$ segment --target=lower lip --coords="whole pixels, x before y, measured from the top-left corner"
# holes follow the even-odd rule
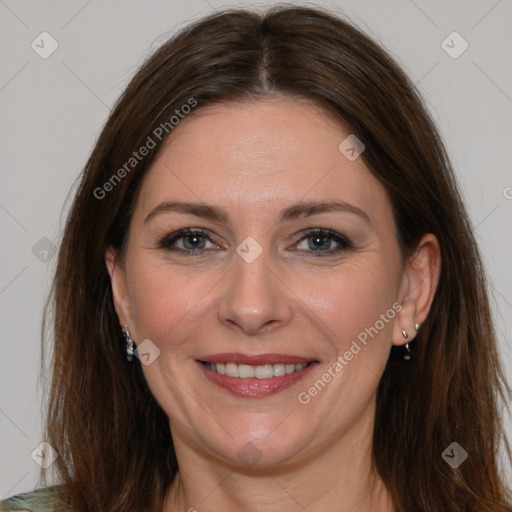
[[[265,379],[228,377],[215,372],[197,360],[197,363],[205,375],[211,382],[235,395],[246,397],[261,397],[276,394],[290,387],[311,372],[318,363],[313,362],[301,371],[277,377],[273,377]]]

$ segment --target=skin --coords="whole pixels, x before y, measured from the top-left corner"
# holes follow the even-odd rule
[[[136,344],[148,338],[161,352],[143,371],[152,392],[168,416],[180,470],[168,493],[165,510],[249,511],[392,510],[388,493],[372,465],[371,450],[377,386],[392,346],[412,341],[416,333],[415,323],[421,324],[427,316],[439,278],[440,260],[438,241],[432,234],[425,235],[413,256],[404,261],[398,247],[390,201],[385,190],[360,158],[350,162],[337,148],[351,131],[332,119],[310,102],[273,96],[251,102],[221,104],[199,108],[175,128],[144,179],[131,222],[126,253],[123,258],[110,249],[106,255],[120,327],[127,325]],[[295,354],[320,363],[298,383],[274,395],[256,398],[235,396],[211,383],[196,364],[197,357],[223,352]],[[348,350],[356,337],[389,310],[395,302],[403,307],[308,404],[298,402],[298,393],[306,391]],[[349,212],[327,212],[280,222],[278,212],[296,202],[340,200],[362,209],[369,219]],[[220,221],[174,212],[160,212],[144,222],[149,213],[163,201],[205,202],[225,209],[229,219]],[[186,228],[204,228],[209,238],[199,238],[200,256],[185,256],[159,246],[159,238]],[[332,255],[315,256],[314,236],[307,236],[306,229],[328,228],[349,238],[354,246]],[[261,245],[262,254],[250,264],[237,254],[236,247],[249,235]],[[240,459],[250,442],[259,460],[251,465]],[[321,248],[331,252],[341,246],[330,237]],[[192,247],[190,237],[178,239],[179,248]]]

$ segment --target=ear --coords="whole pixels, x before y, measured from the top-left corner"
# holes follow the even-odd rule
[[[129,299],[126,275],[124,267],[118,257],[117,253],[113,248],[109,247],[105,254],[105,262],[110,276],[115,310],[117,314],[120,325],[123,331],[126,329],[126,325],[132,327],[133,325]]]
[[[406,261],[399,292],[399,298],[402,308],[397,314],[392,337],[392,345],[403,345],[413,340],[417,333],[416,324],[422,324],[427,317],[438,285],[441,267],[441,254],[438,239],[432,234],[426,234],[421,239],[414,254]],[[403,335],[402,330],[407,334],[408,338]]]

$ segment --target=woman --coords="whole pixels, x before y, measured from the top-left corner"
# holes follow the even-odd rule
[[[499,414],[499,401],[511,397],[501,369],[480,256],[443,145],[413,86],[388,55],[351,25],[319,9],[279,7],[262,16],[246,10],[220,12],[191,25],[163,45],[140,69],[115,107],[88,162],[64,232],[53,289],[54,357],[46,439],[59,456],[52,466],[63,483],[6,500],[2,509],[136,511],[213,510],[460,511],[511,511],[510,498],[497,464],[499,443],[505,439]]]

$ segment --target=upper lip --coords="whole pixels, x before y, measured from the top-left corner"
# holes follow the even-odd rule
[[[258,354],[226,353],[220,353],[197,358],[198,361],[212,363],[228,363],[243,364],[257,366],[267,364],[277,364],[281,363],[286,364],[306,364],[315,360],[312,358],[308,358],[295,355],[274,353]]]

